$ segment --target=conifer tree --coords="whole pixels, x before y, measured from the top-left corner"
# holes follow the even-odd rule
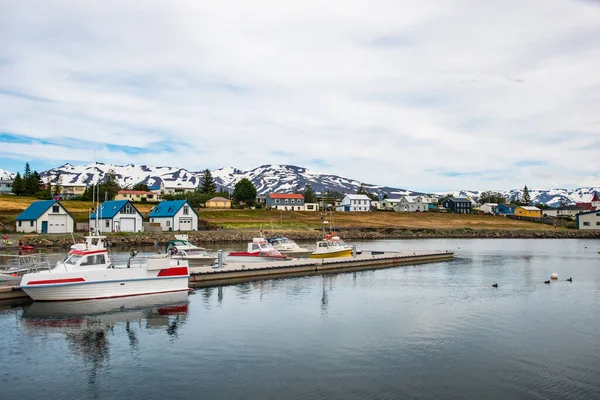
[[[522,200],[521,198],[522,205],[526,206],[530,206],[531,204],[531,199],[529,191],[527,186],[525,184],[525,186],[523,190]]]
[[[203,193],[212,194],[216,192],[216,184],[210,170],[209,169],[205,169],[201,178],[201,192]]]
[[[15,195],[19,196],[23,195],[24,191],[24,182],[19,172],[18,171],[13,181],[11,190]]]

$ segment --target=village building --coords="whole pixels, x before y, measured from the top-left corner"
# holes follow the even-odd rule
[[[489,214],[495,214],[498,206],[498,203],[483,203],[479,208],[480,211]]]
[[[569,205],[571,206],[567,206],[555,208],[550,208],[542,210],[542,215],[549,217],[575,217],[579,213],[587,210],[583,207],[573,205]]]
[[[576,215],[576,225],[578,229],[587,230],[600,230],[600,209],[594,210],[582,212]]]
[[[448,198],[443,201],[441,205],[449,211],[459,214],[470,214],[472,211],[472,203],[470,199],[466,198]]]
[[[423,198],[420,196],[403,196],[398,203],[394,205],[393,210],[397,212],[428,212],[429,206],[427,203],[423,202]]]
[[[187,200],[173,200],[169,201],[163,201],[154,207],[149,214],[149,223],[160,223],[161,229],[164,231],[194,231],[198,229],[198,215],[197,213]]]
[[[59,201],[53,200],[45,200],[34,202],[16,218],[16,231],[20,233],[72,233],[74,230],[74,218]]]
[[[12,187],[13,179],[10,179],[6,178],[4,179],[0,179],[0,194],[12,194]]]
[[[514,215],[517,216],[540,218],[542,217],[541,210],[538,208],[534,206],[518,206],[514,211]]]
[[[498,215],[513,215],[514,211],[517,206],[513,204],[499,204],[497,205],[495,213]]]
[[[192,192],[196,190],[196,186],[193,182],[189,181],[181,182],[167,181],[163,183],[165,188],[162,190],[163,194],[172,194]]]
[[[580,202],[575,204],[576,206],[584,208],[586,211],[599,210],[600,210],[600,197],[599,197],[597,192],[594,192],[594,194],[590,202]]]
[[[130,200],[111,200],[103,203],[89,216],[89,227],[90,231],[99,233],[110,232],[141,232],[144,230],[143,225],[143,216]],[[98,220],[98,225],[95,224]]]
[[[342,200],[341,205],[336,206],[336,211],[362,212],[366,212],[371,211],[371,199],[367,196],[363,194],[349,194],[344,196]]]
[[[231,208],[231,200],[227,199],[223,197],[214,197],[207,201],[206,200],[205,207],[208,208],[214,208],[227,209]]]
[[[380,201],[380,209],[389,211],[393,210],[396,205],[400,203],[401,199],[400,198],[396,198],[390,199],[392,198],[388,198]]]
[[[120,190],[116,196],[115,195],[115,200],[129,200],[133,202],[160,202],[160,195],[156,193],[151,191],[135,190]]]
[[[304,196],[298,193],[294,194],[270,193],[266,198],[266,206],[271,209],[282,210],[301,211],[305,210],[304,203]]]

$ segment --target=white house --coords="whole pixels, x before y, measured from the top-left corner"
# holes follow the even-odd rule
[[[46,200],[44,201],[37,201],[33,203],[16,218],[16,231],[20,233],[29,233],[33,232],[42,233],[70,233],[74,231],[74,218],[64,207],[61,203],[55,200]]]
[[[164,185],[163,194],[170,194],[181,193],[192,192],[196,190],[196,186],[193,182],[187,181],[182,182],[168,181],[164,181]]]
[[[380,204],[380,209],[387,210],[393,210],[395,205],[399,204],[401,199],[397,198],[393,199],[388,199],[383,199]]]
[[[398,203],[394,205],[393,210],[397,212],[424,212],[428,211],[429,203],[423,202],[423,198],[420,196],[403,196]]]
[[[495,214],[496,210],[497,206],[498,208],[498,203],[483,203],[479,208],[480,211],[490,214]]]
[[[600,210],[594,210],[590,211],[582,212],[576,215],[576,224],[578,229],[587,230],[600,230]]]
[[[90,215],[89,222],[89,227],[91,231],[102,233],[107,232],[143,232],[143,217],[130,200],[113,200],[102,203],[95,212]],[[96,212],[98,213],[98,226],[96,226]]]
[[[304,210],[307,211],[319,211],[319,204],[317,203],[304,203]]]
[[[198,228],[198,215],[197,213],[187,200],[174,200],[170,201],[163,201],[153,208],[149,215],[149,223],[160,223],[162,231],[196,231]]]
[[[336,206],[336,211],[353,211],[366,212],[371,210],[371,201],[369,197],[365,195],[359,194],[349,194],[344,197],[340,206]]]

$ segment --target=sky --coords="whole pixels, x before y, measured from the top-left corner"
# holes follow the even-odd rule
[[[0,0],[0,168],[21,172],[26,161],[39,171],[69,163],[76,165],[95,162],[181,167],[192,171],[232,166],[246,171],[264,164],[291,164],[370,183],[427,192],[458,189],[565,188],[600,186],[600,112],[600,1],[590,0],[430,0],[425,2],[400,0],[174,1],[139,0],[90,2]]]

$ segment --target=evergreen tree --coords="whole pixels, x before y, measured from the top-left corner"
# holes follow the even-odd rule
[[[531,204],[531,198],[527,187],[526,184],[523,190],[522,200],[521,201],[523,206],[530,206]]]
[[[104,182],[98,186],[99,194],[99,201],[102,202],[106,199],[107,200],[114,200],[120,189],[116,176],[116,173],[111,169],[106,175]]]
[[[11,190],[15,195],[20,196],[24,194],[24,181],[21,176],[19,172],[18,171],[13,181]]]
[[[133,186],[131,190],[142,191],[149,191],[148,185],[140,182],[141,183],[137,183],[134,185]]]
[[[49,185],[50,191],[49,195],[53,196],[57,196],[61,194],[62,192],[62,177],[59,169],[53,180],[52,185]]]
[[[246,178],[243,178],[236,184],[234,189],[233,196],[238,203],[243,203],[246,205],[253,205],[257,195],[257,191],[251,181]]]
[[[209,169],[205,169],[201,178],[201,182],[200,184],[202,193],[213,194],[216,192],[216,184],[210,170]]]
[[[364,185],[365,184],[361,184],[361,185],[358,190],[357,193],[358,194],[362,194],[367,195],[369,194],[367,190]]]
[[[24,183],[25,195],[29,196],[33,196],[37,194],[40,190],[40,177],[37,171],[31,172],[29,168],[29,164],[26,164],[25,174],[29,176],[26,178],[24,178]]]
[[[305,203],[316,203],[316,195],[312,188],[310,184],[306,184],[303,194]]]

